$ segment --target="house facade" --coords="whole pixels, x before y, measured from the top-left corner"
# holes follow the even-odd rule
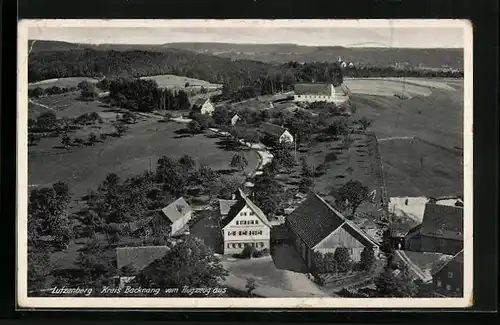
[[[409,231],[404,240],[404,250],[427,252],[433,252],[452,255],[455,255],[463,249],[463,207],[443,205],[430,202],[426,204],[422,223]]]
[[[308,84],[303,83],[301,84],[296,84],[294,87],[294,101],[302,103],[325,102],[329,102],[337,104],[343,103],[349,99],[349,97],[344,85],[334,87],[333,84],[310,83]]]
[[[451,259],[433,274],[433,279],[432,283],[434,292],[436,296],[441,297],[463,297],[463,284],[464,280],[463,273],[463,251],[461,251]]]
[[[330,253],[334,253],[337,248],[344,247],[349,250],[351,258],[354,262],[360,261],[361,254],[365,247],[369,247],[373,249],[376,257],[379,252],[379,244],[376,242],[339,212],[332,207],[323,199],[315,193],[311,193],[301,205],[294,210],[291,214],[287,216],[285,223],[289,229],[292,242],[304,261],[306,265],[310,268],[314,267],[313,260],[313,253],[319,253],[323,254]]]
[[[284,143],[294,144],[294,138],[290,132],[285,128],[278,125],[273,124],[269,123],[262,123],[261,128],[261,129],[265,135],[269,137],[274,141],[281,144]]]
[[[197,100],[196,100],[194,104],[193,105],[193,110],[199,111],[202,114],[206,114],[210,115],[214,112],[215,108],[211,102],[209,98],[201,98]]]
[[[271,225],[261,209],[256,206],[246,195],[242,190],[238,190],[235,200],[226,200],[220,205],[222,218],[221,225],[223,240],[223,250],[224,254],[232,254],[241,253],[246,245],[250,245],[259,250],[270,248],[270,241]]]

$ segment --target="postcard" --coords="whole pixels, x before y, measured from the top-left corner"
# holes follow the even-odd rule
[[[465,307],[473,305],[472,257],[472,26],[463,20],[59,20],[21,20],[18,25],[17,262],[17,294],[19,308],[424,308]]]

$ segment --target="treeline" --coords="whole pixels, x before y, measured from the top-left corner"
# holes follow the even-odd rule
[[[462,71],[451,69],[435,69],[413,68],[378,67],[370,66],[360,66],[356,67],[343,69],[343,73],[344,77],[362,78],[375,77],[381,78],[382,77],[410,77],[433,78],[464,78],[464,72]]]
[[[47,51],[32,53],[29,58],[28,69],[29,82],[33,82],[46,79],[81,76],[94,77],[135,77],[168,74],[180,75],[225,85],[226,91],[239,89],[243,87],[254,87],[263,94],[276,92],[282,88],[288,89],[296,82],[330,82],[337,84],[342,83],[342,75],[340,69],[336,63],[312,63],[300,64],[296,63],[276,65],[247,60],[235,60],[173,49],[168,52],[130,51],[100,51],[87,50]]]

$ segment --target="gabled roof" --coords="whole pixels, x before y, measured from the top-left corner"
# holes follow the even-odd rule
[[[318,244],[330,234],[340,228],[342,228],[366,246],[375,246],[379,245],[354,224],[345,218],[341,213],[336,210],[317,194],[312,191],[304,202],[287,217],[287,219],[293,231],[307,244],[310,249]]]
[[[224,216],[228,215],[229,212],[233,205],[234,206],[238,201],[236,200],[229,200],[219,199],[219,206],[221,215]]]
[[[433,275],[439,273],[440,271],[451,263],[453,262],[456,263],[464,265],[463,264],[463,250],[462,250],[454,256],[445,263],[433,273]]]
[[[176,200],[161,210],[161,211],[165,217],[166,216],[172,223],[180,219],[190,212],[194,212],[193,211],[192,209],[182,196]]]
[[[196,106],[202,106],[208,101],[210,101],[210,99],[208,98],[200,98],[196,100],[193,105]]]
[[[261,221],[264,224],[271,227],[271,224],[261,209],[250,200],[244,192],[240,189],[238,189],[237,194],[238,199],[236,203],[232,205],[228,213],[227,217],[222,220],[221,224],[221,228],[223,228],[230,223],[243,208],[247,205],[255,214]]]
[[[331,88],[332,84],[320,83],[302,83],[298,84],[295,84],[294,88],[295,94],[296,95],[312,95],[331,96]]]
[[[262,131],[267,134],[270,135],[278,137],[280,137],[287,129],[278,125],[273,124],[269,123],[262,123],[261,126]]]
[[[458,207],[445,205],[441,205],[433,203],[426,203],[422,225],[421,234],[425,236],[429,236],[447,239],[463,240],[463,207]]]
[[[116,248],[116,258],[117,268],[120,269],[127,265],[131,265],[135,270],[139,271],[143,269],[156,260],[161,258],[165,256],[170,249],[168,246],[142,246],[138,247],[122,247]]]

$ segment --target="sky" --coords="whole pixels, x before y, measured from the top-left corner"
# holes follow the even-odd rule
[[[192,27],[187,26],[169,27],[162,26],[154,27],[89,27],[85,26],[75,27],[50,27],[44,26],[30,27],[28,31],[29,39],[36,40],[53,40],[77,43],[108,44],[157,44],[187,42],[205,42],[259,44],[294,44],[310,46],[380,47],[427,48],[464,48],[464,29],[459,26],[442,26],[434,24],[426,27],[389,27],[389,24],[370,27],[335,26],[307,27],[297,27],[289,24],[285,27],[279,27],[245,26],[211,26],[205,27],[194,23]]]

